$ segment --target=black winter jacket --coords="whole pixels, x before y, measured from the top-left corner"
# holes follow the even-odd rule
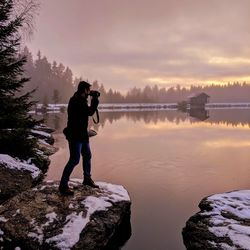
[[[63,131],[68,141],[69,140],[78,140],[82,141],[89,140],[88,131],[88,117],[93,115],[98,106],[99,102],[100,101],[96,98],[92,98],[91,100],[91,104],[89,107],[88,104],[87,99],[83,97],[77,92],[75,92],[75,94],[71,97],[69,102],[67,111],[68,113],[68,119],[67,126]]]

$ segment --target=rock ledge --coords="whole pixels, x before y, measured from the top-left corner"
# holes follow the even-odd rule
[[[121,186],[111,184],[102,182],[97,182],[101,189],[93,189],[82,185],[82,180],[74,179],[69,184],[74,187],[75,192],[74,196],[63,196],[58,193],[58,182],[49,181],[38,186],[30,190],[25,191],[4,203],[0,207],[0,249],[14,249],[18,247],[22,249],[80,249],[91,250],[104,249],[108,244],[118,228],[124,221],[130,217],[130,207],[131,203],[127,191]]]
[[[203,199],[198,206],[202,210],[187,220],[186,226],[183,230],[183,237],[185,246],[189,249],[195,250],[214,249],[221,250],[219,249],[234,250],[239,249],[250,250],[250,190],[240,190],[231,192],[213,195]]]
[[[40,156],[36,159],[30,159],[26,161],[11,157],[10,155],[4,154],[0,154],[0,204],[12,197],[23,191],[27,190],[36,185],[42,181],[50,163],[49,156],[55,153],[58,149],[51,145],[54,143],[54,139],[51,134],[54,130],[45,126],[41,125],[36,127],[36,130],[32,130],[33,137],[38,137],[38,148],[35,149]]]

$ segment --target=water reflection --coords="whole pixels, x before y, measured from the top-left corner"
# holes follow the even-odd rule
[[[188,218],[198,210],[197,204],[203,197],[216,193],[239,189],[249,189],[250,135],[249,131],[250,119],[250,109],[240,110],[209,110],[209,118],[203,121],[184,113],[173,110],[165,111],[117,112],[100,112],[101,124],[92,126],[98,131],[98,136],[93,137],[90,141],[93,155],[93,179],[123,185],[129,191],[132,202],[131,222],[133,230],[131,237],[122,248],[124,250],[129,249],[161,250],[165,249],[178,250],[185,249],[182,240],[181,231]],[[59,130],[55,132],[56,145],[59,149],[57,153],[51,156],[51,162],[47,179],[59,180],[69,155],[67,142],[61,132],[66,124],[67,114],[48,114],[47,119],[48,125],[54,127],[59,126]],[[80,163],[73,173],[72,178],[82,178],[82,172]]]
[[[204,121],[208,119],[209,117],[209,111],[204,109],[191,109],[189,110],[188,111],[189,115],[192,117],[196,118],[201,121]]]
[[[56,130],[60,130],[61,126],[60,119],[60,115],[58,114],[54,114],[53,119],[54,127]]]
[[[168,122],[173,123],[176,125],[180,125],[184,123],[192,124],[201,122],[208,125],[223,125],[235,127],[239,126],[244,127],[250,127],[250,109],[230,109],[219,110],[191,110],[186,113],[179,111],[174,110],[160,111],[141,111],[137,112],[133,111],[123,112],[115,111],[117,112],[100,112],[100,124],[95,124],[90,120],[90,124],[97,132],[100,127],[104,127],[106,123],[112,124],[122,119],[129,120],[133,122],[142,122],[146,124],[157,124],[160,122]],[[58,131],[62,131],[66,125],[67,121],[67,117],[66,113],[46,113],[39,115],[35,115],[36,118],[41,119],[41,116],[45,120],[48,125],[54,128]]]
[[[214,148],[218,148],[216,149],[223,148],[241,148],[250,147],[250,140],[245,139],[241,139],[237,138],[235,139],[222,139],[208,140],[203,144],[206,145],[207,147]]]

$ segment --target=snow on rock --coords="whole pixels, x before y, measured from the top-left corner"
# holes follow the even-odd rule
[[[5,217],[0,217],[0,222],[7,222],[8,220],[9,219],[3,218]]]
[[[32,164],[28,164],[26,161],[22,161],[16,158],[14,158],[8,155],[4,154],[0,154],[0,164],[6,167],[7,168],[18,170],[23,170],[28,171],[30,172],[33,179],[36,179],[41,173],[41,171],[36,166]]]
[[[115,185],[110,183],[102,182],[96,182],[96,183],[105,194],[107,195],[109,199],[115,202],[124,201],[130,201],[130,199],[129,195],[127,191],[123,186],[119,185]],[[84,181],[81,179],[73,178],[71,182],[70,183],[71,185],[75,185],[75,183],[81,183]]]
[[[87,221],[85,219],[83,215],[83,211],[78,214],[74,212],[73,213],[69,215],[66,217],[66,221],[68,221],[65,225],[62,230],[62,233],[46,240],[47,243],[53,243],[60,249],[69,249],[75,245],[79,240],[80,236],[80,234],[85,226]]]
[[[87,213],[84,217],[82,211],[78,214],[74,213],[70,214],[65,220],[69,222],[64,226],[62,233],[51,238],[45,241],[49,243],[54,242],[59,249],[69,249],[75,245],[79,240],[80,234],[90,220],[90,217],[94,212],[99,211],[105,210],[113,204],[110,203],[105,201],[103,197],[96,197],[90,196],[85,199],[85,200],[81,202],[86,208],[87,209]]]
[[[75,191],[74,196],[62,196],[58,191],[58,187],[59,183],[50,181],[42,184],[11,199],[0,207],[0,216],[9,221],[6,223],[0,221],[0,229],[7,233],[1,236],[4,243],[11,239],[13,246],[18,246],[24,249],[59,249],[63,250],[72,249],[101,249],[108,244],[118,228],[122,224],[125,219],[129,221],[131,202],[127,191],[122,186],[101,182],[97,182],[101,189],[93,189],[87,186],[82,186],[82,180],[74,179],[69,182],[69,185],[73,187]],[[130,236],[131,230],[128,226],[126,235]],[[21,241],[23,245],[19,245]]]
[[[30,188],[41,180],[43,175],[42,171],[38,169],[35,165],[32,164],[27,161],[22,161],[5,154],[0,154],[0,204],[10,198],[21,192]]]
[[[125,187],[118,185],[114,185],[109,183],[101,182],[97,182],[97,185],[106,192],[107,190],[109,193],[108,198],[114,202],[118,202],[123,200],[128,201],[130,201],[130,198],[128,193],[126,189],[123,188]]]
[[[109,201],[115,202],[124,201],[130,201],[127,191],[121,186],[111,184],[102,182],[96,182],[106,195],[104,196],[97,197],[89,196],[81,202],[88,211],[84,217],[81,211],[79,214],[74,213],[70,214],[65,220],[69,222],[64,226],[62,233],[51,238],[46,240],[47,243],[51,243],[54,242],[59,249],[69,249],[75,245],[79,240],[80,234],[90,220],[91,215],[98,211],[103,211],[107,210],[107,208],[112,206],[112,203],[108,202]],[[73,179],[70,183],[70,185],[75,186],[79,185],[83,181],[80,179]],[[73,204],[69,204],[69,208],[73,208]]]
[[[58,219],[57,218],[57,216],[55,212],[51,212],[51,213],[45,215],[47,216],[45,216],[48,220],[45,224],[44,226],[48,226],[50,224],[54,222],[54,220]]]
[[[183,230],[183,235],[185,244],[188,249],[241,249],[250,250],[250,190],[241,190],[220,194],[216,194],[203,199],[199,205],[201,211],[190,218],[186,224],[186,226]]]
[[[56,220],[57,216],[55,212],[51,212],[51,213],[45,215],[46,220],[47,219],[46,223],[39,225],[38,224],[34,218],[32,219],[30,223],[34,228],[34,231],[36,232],[30,232],[28,233],[28,237],[36,239],[41,244],[42,244],[44,237],[44,233],[43,235],[44,228],[49,226],[51,224]]]
[[[49,133],[52,133],[54,130],[45,126],[36,126],[36,129],[30,132],[34,134],[29,137],[34,137],[38,138],[38,144],[35,150],[39,156],[35,159],[31,158],[26,161],[17,159],[5,154],[0,154],[0,204],[19,193],[32,187],[37,184],[41,182],[48,167],[50,163],[49,156],[55,153],[58,150],[52,146],[54,139]],[[35,162],[39,165],[36,166],[31,162]]]

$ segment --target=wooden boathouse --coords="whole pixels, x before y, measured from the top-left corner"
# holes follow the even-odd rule
[[[190,105],[190,109],[204,109],[205,107],[205,103],[206,105],[209,101],[210,96],[203,92],[201,93],[195,94],[188,97],[188,104]]]

